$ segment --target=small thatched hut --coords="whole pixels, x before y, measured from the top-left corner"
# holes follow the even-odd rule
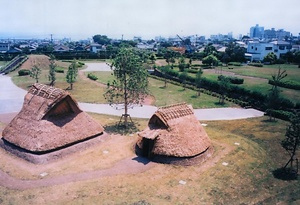
[[[196,118],[191,107],[184,103],[178,104],[159,108],[150,119],[147,128],[138,134],[139,137],[136,146],[136,153],[147,157],[154,161],[179,164],[188,165],[198,162],[204,161],[207,157],[211,156],[213,150],[210,139],[202,126]]]
[[[37,154],[44,154],[76,144],[93,138],[102,134],[104,130],[102,126],[96,122],[87,114],[79,109],[78,105],[69,94],[69,93],[63,90],[45,85],[36,83],[29,90],[25,97],[22,109],[12,121],[7,126],[2,133],[4,143],[9,144],[26,151],[27,152]]]

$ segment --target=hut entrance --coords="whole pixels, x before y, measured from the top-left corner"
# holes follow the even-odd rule
[[[143,143],[142,156],[149,158],[149,159],[152,158],[153,152],[152,154],[152,150],[154,146],[154,140],[145,138],[143,139]]]

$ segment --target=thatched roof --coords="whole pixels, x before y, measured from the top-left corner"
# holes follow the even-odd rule
[[[139,133],[139,139],[137,145],[140,149],[143,149],[143,140],[146,139],[153,140],[154,144],[153,143],[152,154],[157,155],[180,157],[192,157],[200,154],[206,151],[211,145],[210,139],[204,129],[196,118],[191,107],[184,103],[160,108],[156,111],[149,121],[148,127],[144,131]]]
[[[73,144],[103,133],[104,130],[102,126],[94,121],[91,117],[84,112],[80,110],[74,99],[66,91],[41,84],[36,83],[29,90],[25,97],[22,109],[18,114],[8,125],[3,131],[3,139],[17,146],[32,152],[44,152]]]

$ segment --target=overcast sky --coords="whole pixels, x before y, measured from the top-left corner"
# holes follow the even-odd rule
[[[0,38],[7,37],[17,38],[21,37],[50,38],[50,34],[54,34],[54,38],[69,37],[73,39],[83,39],[90,38],[96,34],[106,35],[112,38],[121,38],[123,33],[125,39],[130,39],[134,36],[140,36],[144,39],[149,39],[158,36],[170,37],[178,34],[183,36],[190,35],[204,35],[208,37],[212,34],[227,34],[232,31],[234,36],[240,34],[248,34],[250,27],[258,24],[266,29],[274,28],[278,29],[282,28],[296,35],[300,32],[300,0],[0,0]]]

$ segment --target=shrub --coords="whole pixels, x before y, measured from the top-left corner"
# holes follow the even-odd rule
[[[278,110],[268,109],[267,111],[266,109],[266,114],[269,115],[270,115],[276,118],[284,120],[289,121],[290,119],[293,115],[293,113],[288,111]]]
[[[241,66],[243,65],[239,62],[229,62],[228,65],[235,66]]]
[[[279,82],[278,86],[281,87],[292,89],[296,90],[300,90],[300,84],[299,84],[295,82],[290,81],[286,81],[284,82]],[[274,85],[274,81],[273,80],[269,80],[269,81],[268,83],[272,85]]]
[[[32,72],[30,70],[26,69],[22,69],[18,71],[18,75],[21,76],[25,76],[30,74]]]
[[[89,73],[87,77],[91,79],[91,80],[95,80],[94,81],[98,79],[98,77],[91,73]]]
[[[64,68],[58,67],[56,67],[55,70],[56,73],[64,73]]]
[[[259,67],[263,67],[263,64],[261,63],[257,63],[251,62],[253,63],[248,63],[249,66]]]
[[[227,76],[219,75],[218,78],[218,80],[222,80],[220,79],[225,78],[229,80],[231,82],[229,83],[236,84],[243,84],[244,80],[245,79],[240,78]]]

